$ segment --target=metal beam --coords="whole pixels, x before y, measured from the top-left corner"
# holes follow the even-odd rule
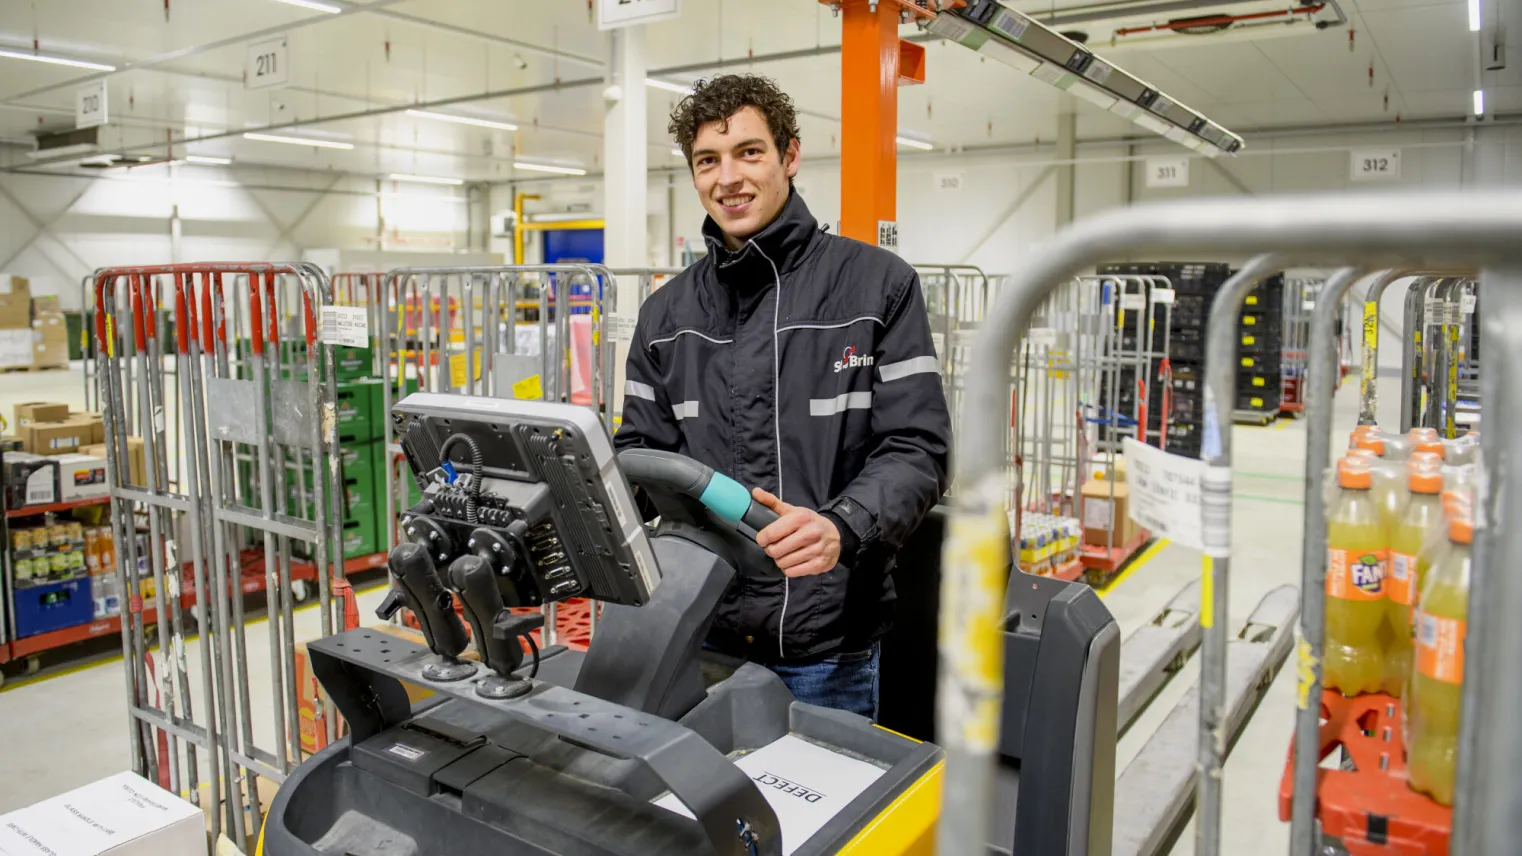
[[[88,184],[77,193],[58,214],[48,221],[39,225],[33,235],[8,257],[0,262],[0,270],[4,270],[42,237],[51,237],[58,240],[51,232],[51,227],[68,214],[77,203],[90,188]],[[12,203],[20,207],[19,203],[11,196]],[[30,213],[23,208],[23,213],[30,217]],[[34,224],[38,221],[33,218]],[[57,241],[62,245],[63,241]]]
[[[1011,204],[1001,215],[992,227],[964,254],[958,263],[965,264],[1013,217],[1034,194],[1039,187],[1056,172],[1056,167],[1048,166],[1015,198]]]
[[[206,43],[185,47],[143,59],[129,62],[110,72],[98,72],[61,81],[11,96],[4,100],[11,102],[57,90],[71,88],[80,84],[135,70],[149,68],[168,62],[222,48],[242,44],[262,37],[279,35],[320,23],[338,20],[351,15],[376,11],[383,7],[405,1],[401,0],[373,0],[364,6],[350,6],[337,13],[322,14],[292,22],[243,33]]]
[[[41,219],[37,217],[4,185],[0,183],[0,196],[4,196],[10,202],[42,233],[47,233],[49,224],[45,224]],[[93,270],[94,267],[83,260],[65,243],[54,238],[55,242],[70,256],[86,270]],[[66,271],[51,258],[43,254],[44,259],[68,279],[76,279],[80,274]],[[82,193],[70,202],[69,208],[84,194]]]
[[[328,193],[344,176],[340,174],[332,177],[326,186],[316,193],[313,199],[290,224],[281,229],[269,248],[261,258],[270,258],[281,242],[288,240],[291,234],[303,222],[307,219]],[[269,218],[270,212],[261,205],[261,208]],[[275,227],[280,228],[277,221]]]
[[[1254,191],[1250,188],[1216,159],[1206,157],[1203,161],[1211,167],[1244,195],[1251,196],[1256,195]]]

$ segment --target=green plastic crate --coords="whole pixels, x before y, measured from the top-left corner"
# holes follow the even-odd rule
[[[381,385],[382,381],[375,379],[365,379],[339,382],[334,394],[337,416],[337,427],[341,444],[346,438],[351,442],[366,442],[374,439],[382,433],[379,420],[383,406]]]

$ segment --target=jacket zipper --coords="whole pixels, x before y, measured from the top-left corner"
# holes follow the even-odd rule
[[[774,360],[774,398],[773,407],[777,465],[778,487],[777,495],[779,500],[783,499],[783,471],[782,448],[780,432],[780,354],[779,331],[781,288],[780,273],[775,264],[752,238],[749,242],[773,269],[776,292],[774,296],[773,342]],[[784,628],[790,593],[790,578],[784,576],[784,599],[779,617],[778,638],[778,650],[779,658],[785,658],[784,647]]]

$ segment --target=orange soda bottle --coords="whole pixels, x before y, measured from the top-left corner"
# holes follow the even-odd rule
[[[1471,519],[1458,515],[1448,526],[1449,548],[1425,579],[1416,615],[1415,662],[1406,705],[1408,780],[1412,789],[1429,795],[1441,805],[1452,806],[1464,665],[1464,656],[1473,529]]]
[[[1385,531],[1371,493],[1373,478],[1368,465],[1360,461],[1343,459],[1338,465],[1338,483],[1343,492],[1328,518],[1328,563],[1325,586],[1327,594],[1324,657],[1324,684],[1349,696],[1381,690],[1385,676],[1385,650],[1378,633],[1385,621],[1385,577],[1388,552]]]
[[[1398,697],[1404,694],[1409,675],[1414,606],[1421,582],[1419,555],[1430,534],[1441,529],[1443,518],[1441,498],[1442,478],[1437,456],[1417,453],[1408,464],[1408,485],[1410,497],[1389,534],[1389,574],[1386,581],[1387,613],[1391,638],[1387,651],[1386,693]]]

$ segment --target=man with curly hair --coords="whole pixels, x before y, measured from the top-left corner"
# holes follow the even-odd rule
[[[688,161],[698,196],[708,215],[702,229],[708,254],[654,293],[641,309],[628,358],[623,419],[615,445],[681,452],[754,487],[754,498],[780,515],[756,537],[765,554],[743,560],[706,641],[710,648],[769,666],[801,701],[877,716],[879,640],[891,624],[895,554],[946,489],[951,431],[922,291],[913,268],[888,251],[822,230],[791,183],[799,168],[799,133],[793,101],[768,78],[727,74],[700,83],[674,110],[668,128]]]

